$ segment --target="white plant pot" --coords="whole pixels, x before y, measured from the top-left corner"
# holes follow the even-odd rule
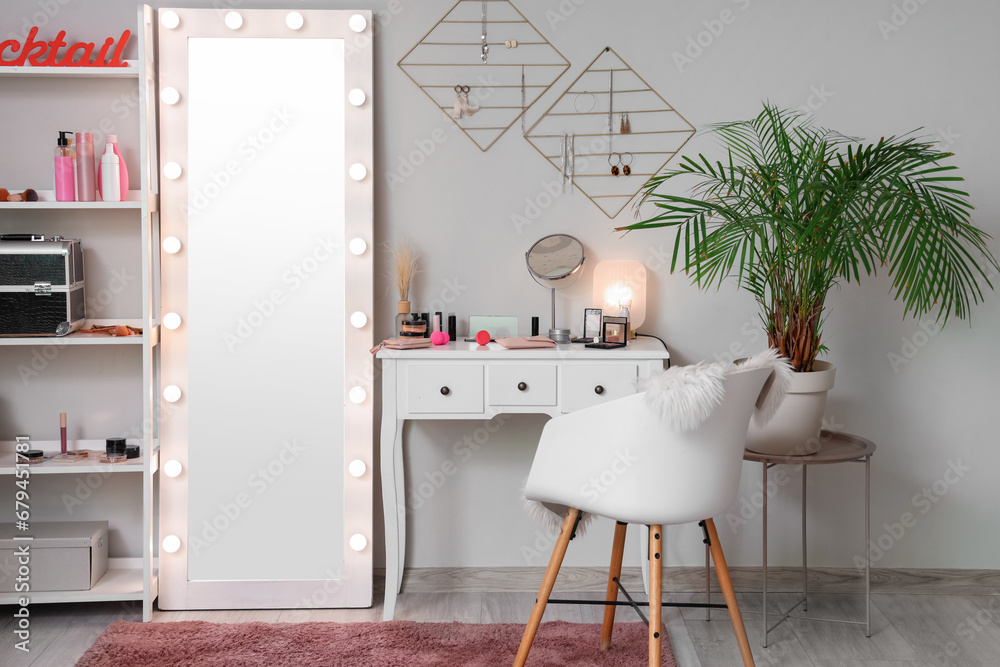
[[[763,428],[757,427],[752,421],[748,430],[746,448],[757,453],[773,455],[799,455],[812,454],[820,450],[819,438],[828,392],[834,385],[836,369],[831,363],[824,361],[814,361],[813,371],[795,373],[790,388],[777,412]]]

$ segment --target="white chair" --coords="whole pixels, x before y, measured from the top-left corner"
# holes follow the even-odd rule
[[[790,369],[773,354],[766,353],[749,360],[744,367],[692,366],[672,369],[653,381],[648,391],[549,420],[543,431],[525,488],[525,497],[561,517],[561,530],[515,660],[515,667],[524,666],[570,540],[577,534],[583,514],[600,515],[616,520],[600,649],[610,648],[616,605],[630,604],[639,612],[637,603],[617,601],[627,523],[649,525],[649,666],[660,666],[661,638],[662,526],[699,521],[705,531],[726,605],[710,605],[728,608],[745,666],[754,663],[722,549],[712,517],[725,511],[736,499],[749,420],[755,411],[763,422],[780,404]]]

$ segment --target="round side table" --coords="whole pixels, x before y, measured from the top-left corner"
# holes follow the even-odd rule
[[[846,623],[865,626],[867,638],[871,636],[870,617],[870,460],[877,446],[869,440],[855,435],[823,430],[820,435],[821,449],[815,454],[791,456],[763,454],[746,450],[744,454],[744,461],[761,462],[763,474],[763,550],[762,561],[763,583],[763,647],[767,647],[768,633],[790,618]],[[863,463],[865,468],[865,590],[866,618],[864,622],[840,619],[832,619],[791,615],[801,605],[804,612],[808,606],[806,533],[807,467],[813,465],[837,464],[846,462]],[[780,613],[778,620],[768,627],[767,594],[768,470],[779,465],[798,465],[802,467],[802,558],[803,588],[802,599],[787,610]]]

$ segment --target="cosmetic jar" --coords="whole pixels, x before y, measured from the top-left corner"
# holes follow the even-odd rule
[[[115,456],[126,456],[126,442],[125,438],[108,438],[106,441],[106,454],[108,457]]]
[[[427,330],[427,324],[426,320],[421,319],[419,314],[413,313],[412,315],[412,319],[403,323],[401,334],[402,337],[425,337]]]
[[[35,464],[43,462],[44,458],[44,452],[41,450],[28,450],[18,457],[18,462],[22,463],[26,460],[30,464]]]

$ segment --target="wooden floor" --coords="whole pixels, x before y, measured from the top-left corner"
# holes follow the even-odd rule
[[[738,594],[757,664],[802,667],[879,667],[1000,666],[1000,595],[914,595],[878,593],[872,595],[872,638],[864,637],[864,627],[797,620],[789,621],[770,634],[770,647],[761,648],[761,595],[748,593]],[[12,607],[0,607],[0,665],[7,667],[70,667],[110,623],[118,619],[139,621],[142,613],[136,607],[114,603],[41,605],[31,607],[31,653],[14,650]],[[424,622],[525,623],[535,596],[529,592],[407,592],[398,597],[396,619]],[[704,610],[664,609],[664,621],[680,667],[722,667],[741,665],[737,645],[726,612],[716,611],[706,623]],[[154,612],[154,622],[201,620],[229,623],[246,622],[353,622],[381,620],[381,592],[373,608],[356,610],[289,610]],[[826,617],[863,618],[863,597],[858,595],[811,594],[808,613]],[[547,610],[544,621],[559,620],[581,623],[600,623],[602,610],[595,606],[551,605]],[[772,594],[768,600],[773,609],[793,604],[798,598],[790,594]],[[664,600],[681,601],[701,600],[703,595],[688,593],[665,594]],[[602,594],[571,591],[560,597],[599,599]],[[636,621],[630,609],[619,610],[619,620]],[[598,630],[594,637],[595,651],[600,639]]]

